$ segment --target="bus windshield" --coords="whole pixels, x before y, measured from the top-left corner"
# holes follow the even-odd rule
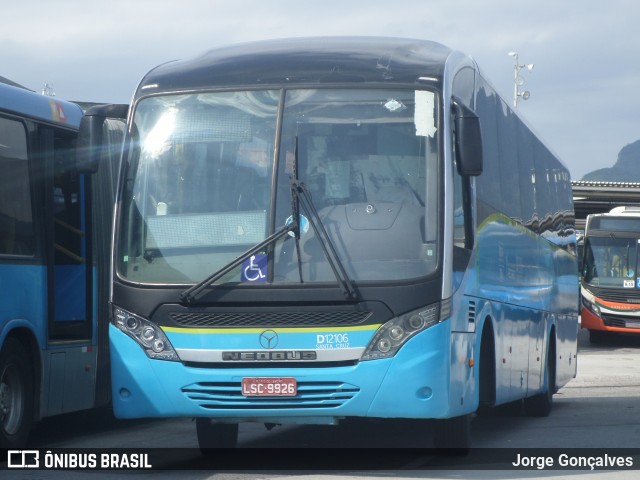
[[[594,286],[618,288],[636,288],[636,280],[638,276],[637,251],[638,240],[634,238],[620,238],[608,236],[609,237],[589,237],[585,246],[584,267],[584,282]]]
[[[199,282],[292,221],[295,201],[291,193],[291,179],[294,174],[307,191],[331,242],[350,279],[357,281],[403,280],[426,276],[437,268],[439,231],[438,226],[439,176],[437,138],[436,95],[429,91],[358,89],[295,89],[199,93],[148,97],[139,101],[133,118],[117,257],[118,273],[127,280],[143,283],[191,284]],[[222,277],[218,282],[288,283],[337,281],[314,229],[310,227],[309,214],[300,208],[298,240],[292,232]]]

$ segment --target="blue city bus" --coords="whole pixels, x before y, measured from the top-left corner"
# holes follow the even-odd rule
[[[26,445],[32,425],[44,417],[86,409],[105,404],[110,400],[110,381],[108,349],[107,322],[98,323],[98,318],[108,318],[108,272],[96,268],[98,264],[109,264],[111,225],[117,170],[104,161],[102,171],[91,177],[75,168],[78,127],[84,112],[78,105],[35,93],[9,81],[1,81],[0,87],[0,246],[0,448],[14,448]]]
[[[195,59],[166,63],[150,71],[140,82],[127,116],[113,242],[110,341],[114,412],[119,418],[194,417],[201,450],[237,445],[239,423],[292,424],[335,424],[349,417],[430,419],[436,448],[470,446],[470,419],[480,407],[519,402],[530,415],[549,415],[553,394],[576,375],[578,283],[572,194],[568,170],[485,80],[473,59],[437,43],[407,39],[364,37],[330,37],[264,41],[215,49]],[[90,132],[98,132],[108,113],[98,111],[84,117],[80,131],[96,149],[102,145]]]

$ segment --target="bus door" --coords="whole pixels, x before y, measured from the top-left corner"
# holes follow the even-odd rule
[[[88,203],[88,181],[76,171],[73,152],[74,136],[65,131],[46,128],[41,140],[54,148],[44,148],[48,170],[46,185],[47,217],[46,221],[50,237],[48,261],[49,302],[48,345],[45,366],[48,370],[48,385],[44,386],[47,397],[47,416],[91,407],[94,403],[96,359],[93,322],[91,242]]]

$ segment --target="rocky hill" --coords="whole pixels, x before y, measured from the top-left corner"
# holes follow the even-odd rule
[[[616,163],[611,167],[599,169],[584,175],[582,180],[597,181],[640,182],[640,139],[636,142],[629,144],[622,148],[618,155]]]

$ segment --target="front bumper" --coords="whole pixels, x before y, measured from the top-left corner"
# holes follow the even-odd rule
[[[285,423],[332,423],[336,419],[350,416],[392,418],[444,418],[450,415],[449,404],[449,322],[443,322],[424,331],[409,340],[393,358],[360,362],[354,365],[330,367],[281,367],[275,368],[252,366],[217,368],[187,366],[183,363],[149,359],[137,344],[114,326],[110,326],[111,365],[114,413],[120,418],[169,417],[215,417],[228,422],[251,421]],[[299,393],[294,397],[243,397],[241,390],[242,377],[296,377]]]

